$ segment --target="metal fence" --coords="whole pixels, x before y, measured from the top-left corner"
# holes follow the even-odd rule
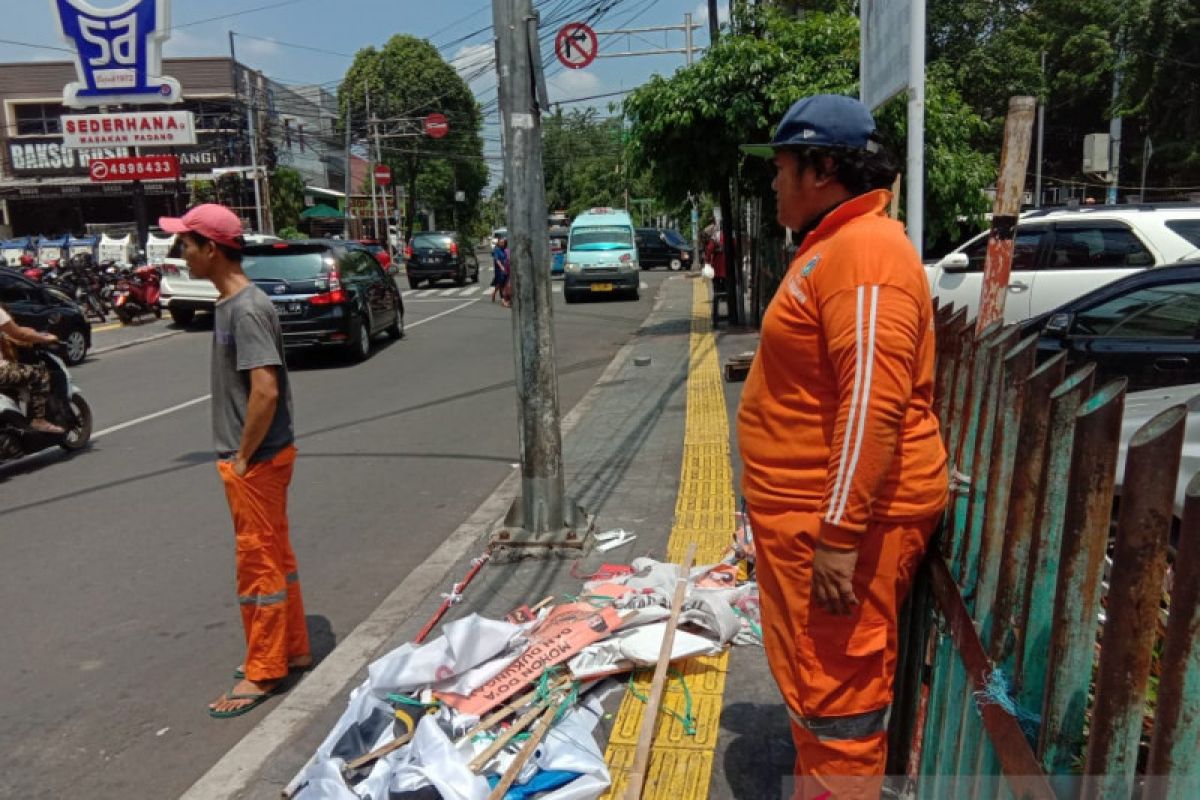
[[[1036,336],[1020,339],[1018,328],[993,326],[977,334],[965,311],[949,307],[936,310],[938,353],[936,404],[951,461],[952,493],[938,541],[919,575],[900,621],[901,646],[890,735],[890,774],[908,776],[908,791],[919,798],[1011,797],[1197,798],[1200,790],[1200,475],[1189,484],[1182,521],[1173,525],[1173,507],[1187,412],[1183,406],[1171,407],[1145,424],[1130,440],[1114,528],[1114,491],[1125,391],[1124,378],[1096,387],[1092,364],[1066,374],[1065,353],[1037,364]],[[1177,538],[1169,602],[1164,590],[1173,529]]]

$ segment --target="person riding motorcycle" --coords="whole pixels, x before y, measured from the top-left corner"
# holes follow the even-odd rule
[[[0,305],[0,390],[14,390],[28,389],[30,396],[28,411],[31,428],[40,432],[52,434],[64,434],[64,429],[50,422],[45,418],[47,401],[51,390],[49,373],[45,366],[24,364],[19,362],[13,349],[13,343],[56,345],[59,341],[57,336],[18,325],[4,308]]]

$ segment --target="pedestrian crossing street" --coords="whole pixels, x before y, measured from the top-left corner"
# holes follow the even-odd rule
[[[444,298],[448,299],[477,297],[490,295],[493,287],[482,285],[473,285],[466,287],[455,287],[447,288],[433,287],[403,290],[402,297],[406,299],[420,300]],[[552,293],[561,294],[563,289],[562,284],[554,284],[551,288]],[[643,280],[640,284],[640,289],[648,289],[649,285]]]

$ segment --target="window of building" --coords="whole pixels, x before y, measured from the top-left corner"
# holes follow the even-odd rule
[[[36,136],[55,135],[61,132],[60,116],[70,112],[60,104],[52,103],[20,103],[13,106],[17,136]]]

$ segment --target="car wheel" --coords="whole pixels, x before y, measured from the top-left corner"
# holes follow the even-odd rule
[[[682,267],[682,263],[681,259],[677,258],[673,258],[670,260],[669,267],[670,271],[679,271]]]
[[[420,287],[421,280],[415,277],[410,274],[408,277],[408,281],[410,288],[415,290]]]
[[[370,334],[369,321],[365,319],[360,319],[357,324],[357,331],[355,336],[348,346],[350,359],[356,362],[361,362],[366,360],[370,354],[371,346],[371,338]]]
[[[187,326],[191,324],[194,319],[195,315],[194,309],[180,309],[170,308],[169,313],[173,321],[180,326]]]
[[[629,299],[636,302],[640,299],[640,290],[635,288],[629,295]]]
[[[386,329],[388,336],[393,340],[400,340],[404,335],[403,309],[398,298],[395,304],[395,320],[392,325]]]
[[[68,430],[60,445],[64,450],[73,451],[81,449],[87,445],[92,434],[93,424],[93,418],[91,408],[81,394],[75,393],[71,397],[69,402],[76,421]]]
[[[87,350],[87,341],[85,335],[80,331],[73,331],[63,339],[64,353],[66,363],[73,366],[82,362],[86,356]]]
[[[467,274],[465,266],[460,266],[458,273],[454,276],[454,284],[459,287],[467,285]]]
[[[478,284],[480,281],[480,271],[477,265],[471,277],[472,283]]]
[[[565,303],[572,304],[578,302],[580,298],[578,294],[574,292],[564,291],[564,299]]]

